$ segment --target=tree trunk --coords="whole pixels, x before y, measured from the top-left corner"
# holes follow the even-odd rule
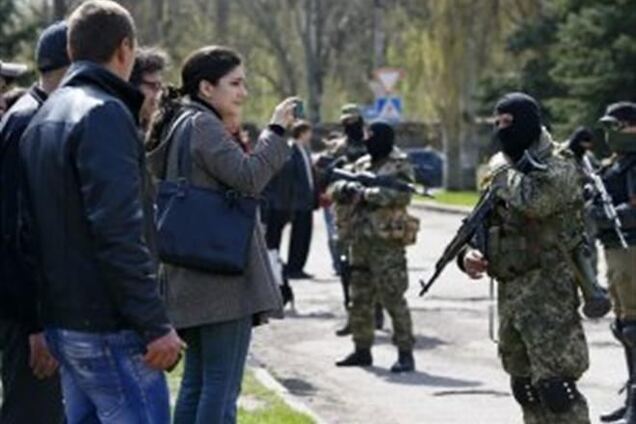
[[[226,44],[228,39],[230,11],[230,5],[228,0],[216,0],[216,27],[215,29],[216,43],[221,44]]]
[[[66,17],[67,11],[67,7],[66,0],[54,0],[53,3],[53,15],[54,21],[62,20]]]
[[[317,123],[321,121],[321,113],[320,109],[323,91],[323,76],[321,59],[322,51],[322,25],[324,25],[322,18],[321,0],[305,0],[303,9],[304,17],[300,30],[303,41],[306,67],[306,73],[308,93],[307,105],[308,113],[308,117],[312,122]]]
[[[384,17],[385,11],[381,0],[374,0],[373,15],[373,48],[374,52],[373,61],[373,65],[374,69],[384,66],[386,62],[386,33],[384,25]]]

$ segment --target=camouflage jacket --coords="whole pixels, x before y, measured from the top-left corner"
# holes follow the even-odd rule
[[[326,168],[333,166],[337,162],[341,162],[337,167],[352,171],[357,160],[366,154],[366,147],[361,143],[348,143],[345,136],[335,141],[333,146],[318,158],[317,162],[317,174],[319,183],[323,188],[326,184]],[[350,218],[352,214],[353,205],[345,202],[339,202],[335,201],[333,205],[333,210],[336,217],[337,236],[340,243],[350,243],[351,225]],[[327,193],[331,194],[330,189]]]
[[[490,162],[491,172],[488,184],[494,184],[497,188],[497,204],[487,223],[486,256],[489,262],[489,274],[499,280],[512,280],[538,268],[554,267],[565,262],[561,249],[571,250],[582,241],[584,230],[583,216],[584,210],[581,175],[572,159],[558,153],[549,134],[544,130],[541,140],[529,149],[534,157],[547,166],[547,170],[534,170],[525,174],[507,165],[503,155],[497,154]]]
[[[393,242],[400,245],[414,244],[420,221],[408,214],[406,210],[411,200],[411,193],[398,191],[393,189],[382,187],[357,187],[359,202],[352,203],[353,199],[349,192],[352,184],[358,184],[344,181],[337,181],[329,188],[337,205],[343,205],[346,209],[346,213],[337,213],[336,220],[339,231],[344,225],[348,229],[356,229],[347,234],[351,241],[377,239]],[[354,172],[368,172],[382,176],[390,176],[408,182],[414,182],[414,171],[406,155],[395,147],[389,157],[377,163],[372,163],[370,156],[366,155],[359,159],[350,169]]]

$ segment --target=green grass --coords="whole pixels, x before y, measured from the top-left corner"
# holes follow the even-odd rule
[[[249,370],[246,370],[243,381],[241,395],[242,401],[239,402],[238,424],[312,424],[315,422],[308,416],[298,412],[289,407],[276,393],[268,389],[261,384],[259,382]],[[168,374],[168,378],[172,399],[176,399],[177,393],[183,370],[181,363],[172,373]]]
[[[449,205],[462,206],[474,206],[477,202],[479,198],[478,192],[474,191],[451,191],[441,190],[433,193],[435,199],[430,199],[423,197],[419,197],[419,199],[433,201],[437,203]]]

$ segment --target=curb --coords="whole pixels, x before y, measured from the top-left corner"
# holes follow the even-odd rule
[[[467,215],[474,209],[471,207],[462,206],[448,205],[442,204],[430,201],[424,201],[421,200],[412,202],[410,206],[417,209],[426,210],[444,213],[463,215]]]
[[[327,424],[327,421],[320,417],[316,412],[311,409],[302,401],[298,397],[293,395],[289,390],[273,377],[267,369],[256,363],[257,361],[252,358],[249,362],[248,367],[258,381],[268,389],[273,391],[292,409],[308,416],[317,424]]]

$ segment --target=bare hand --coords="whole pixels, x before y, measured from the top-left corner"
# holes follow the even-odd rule
[[[54,359],[49,350],[42,332],[29,335],[29,344],[30,350],[29,365],[33,371],[34,375],[39,379],[44,379],[52,376],[56,371],[58,367],[58,362]]]
[[[289,97],[282,102],[276,106],[271,119],[270,124],[278,125],[286,129],[290,127],[294,121],[294,110],[296,103],[300,99],[297,97]]]
[[[466,272],[471,279],[478,279],[482,278],[484,273],[487,271],[488,263],[481,252],[477,250],[471,249],[466,254],[463,259],[463,265]]]
[[[160,370],[165,370],[173,366],[178,361],[181,351],[187,348],[186,342],[180,339],[175,330],[171,328],[170,332],[163,336],[150,342],[146,347],[147,350],[144,359],[145,363],[151,367]]]

